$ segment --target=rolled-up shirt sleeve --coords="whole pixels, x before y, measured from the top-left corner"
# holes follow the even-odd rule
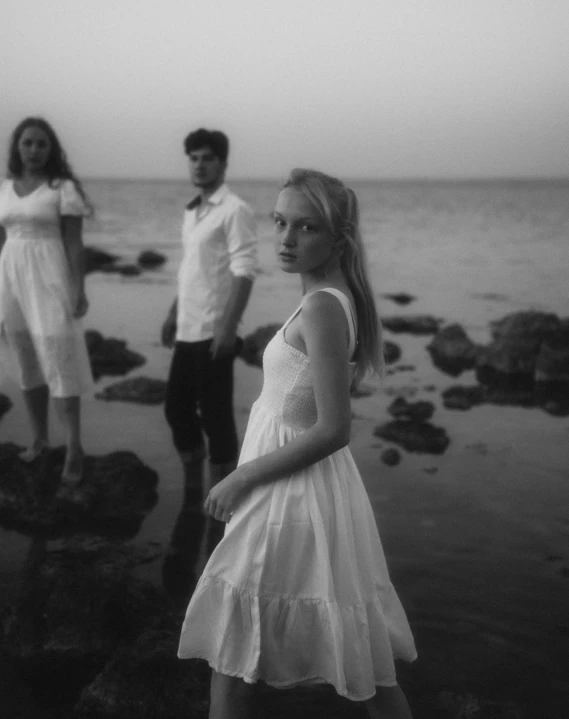
[[[227,244],[229,256],[229,267],[232,274],[238,277],[246,277],[253,280],[257,274],[258,266],[256,223],[254,214],[250,207],[243,203],[238,206],[231,214],[227,221],[226,231],[227,235]]]

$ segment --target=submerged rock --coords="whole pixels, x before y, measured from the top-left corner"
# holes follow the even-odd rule
[[[467,386],[454,385],[444,390],[442,394],[444,406],[448,409],[462,410],[466,410],[470,409],[474,406],[481,404],[484,400],[484,392],[483,388],[477,385]]]
[[[244,338],[238,353],[239,357],[248,364],[262,368],[262,359],[264,351],[267,345],[282,325],[280,324],[269,324],[260,327]]]
[[[386,339],[383,344],[384,357],[386,365],[390,365],[396,362],[400,359],[401,355],[401,350],[400,346],[393,342]]]
[[[138,265],[130,263],[113,263],[100,268],[100,272],[101,271],[107,274],[120,274],[124,276],[138,276],[142,273],[142,269]]]
[[[402,292],[400,293],[382,293],[381,297],[388,299],[400,305],[405,305],[409,304],[417,299],[415,296]]]
[[[423,422],[429,420],[432,416],[436,407],[432,402],[426,401],[408,402],[402,395],[393,400],[387,410],[391,415],[397,419],[407,419],[416,422]]]
[[[443,327],[426,347],[431,356],[434,365],[442,371],[452,376],[457,376],[465,370],[474,368],[479,347],[469,338],[461,325],[456,323]]]
[[[121,257],[90,246],[84,246],[84,260],[85,274],[91,273],[97,271],[103,271],[107,268],[112,266]]]
[[[388,466],[395,466],[399,464],[401,460],[401,455],[399,451],[395,448],[388,448],[383,451],[380,456],[382,461]]]
[[[143,365],[147,361],[143,356],[127,348],[126,341],[113,338],[104,338],[102,334],[95,330],[86,330],[85,337],[93,375],[96,380],[105,375],[115,376],[124,375],[136,367]]]
[[[26,559],[21,591],[16,601],[4,615],[2,643],[5,654],[29,669],[26,673],[32,681],[42,682],[46,700],[52,705],[62,701],[60,694],[66,694],[73,700],[86,682],[90,682],[119,646],[130,643],[154,621],[169,610],[169,604],[162,592],[149,583],[134,576],[134,569],[159,557],[161,550],[154,547],[134,547],[98,538],[77,537],[48,550],[45,540],[33,540]]]
[[[402,419],[397,419],[375,427],[373,434],[391,442],[398,444],[408,451],[422,453],[442,454],[451,442],[444,429],[427,422],[418,422]]]
[[[57,495],[64,458],[64,447],[45,451],[35,462],[25,463],[17,456],[23,448],[10,443],[0,444],[0,525],[8,529],[50,537],[55,537],[75,531],[127,538],[136,535],[147,513],[156,505],[158,476],[155,471],[144,465],[133,452],[121,451],[98,457],[86,456],[83,479],[77,489],[62,498]]]
[[[209,710],[209,668],[205,662],[197,660],[180,660],[177,656],[181,622],[169,617],[143,632],[134,643],[120,649],[89,685],[84,688],[74,709],[80,717],[119,718],[155,719],[160,716],[175,719],[200,718],[207,719]]]
[[[107,401],[119,401],[153,405],[160,404],[164,401],[165,397],[167,382],[162,380],[139,376],[114,383],[106,387],[100,392],[95,395],[96,398]]]
[[[159,253],[152,250],[148,250],[140,253],[137,261],[140,266],[144,268],[155,268],[162,265],[166,262],[166,257]]]
[[[12,402],[9,397],[0,392],[0,419],[10,410],[12,406]]]
[[[436,334],[442,321],[429,315],[409,315],[405,316],[391,316],[381,318],[381,322],[384,328],[394,333],[406,333],[416,335],[427,335]]]

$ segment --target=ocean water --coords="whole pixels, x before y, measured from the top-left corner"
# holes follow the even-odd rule
[[[362,231],[366,242],[370,272],[376,293],[406,291],[421,298],[421,312],[431,312],[452,321],[461,321],[475,332],[483,333],[489,319],[494,319],[496,313],[535,308],[569,315],[569,293],[566,288],[569,263],[569,180],[543,181],[356,181],[350,182],[360,201]],[[165,251],[172,260],[170,267],[173,273],[180,255],[180,225],[183,208],[192,190],[185,181],[147,181],[93,180],[85,184],[97,208],[96,218],[86,226],[86,242],[117,251],[126,257],[135,257],[141,249],[154,248]],[[228,180],[231,187],[251,205],[257,215],[260,240],[269,247],[272,242],[272,223],[270,216],[279,188],[278,181]],[[265,272],[272,269],[272,254],[268,252],[262,255]],[[392,310],[383,304],[384,313]]]
[[[561,625],[567,646],[566,580],[559,567],[568,567],[566,511],[562,499],[569,499],[560,459],[569,436],[567,420],[552,418],[532,409],[483,407],[469,413],[445,413],[439,405],[435,419],[455,435],[447,454],[435,459],[406,455],[400,467],[383,471],[381,483],[373,481],[379,463],[369,428],[352,444],[375,510],[381,517],[381,533],[396,584],[413,619],[424,673],[430,685],[476,687],[529,705],[531,692],[549,693],[554,680],[556,695],[569,697],[569,684],[556,663],[564,648],[555,635]],[[365,180],[351,183],[360,201],[362,227],[373,286],[382,314],[427,313],[463,324],[474,340],[487,341],[489,322],[513,311],[535,308],[569,317],[569,181],[394,182]],[[145,283],[165,291],[154,294],[166,303],[174,296],[178,262],[181,256],[180,231],[183,208],[192,193],[186,181],[88,180],[85,185],[97,212],[85,225],[85,242],[134,261],[142,250],[154,249],[167,255],[169,261],[158,271],[131,278],[94,274],[87,282],[101,303],[106,293],[113,298],[103,309],[94,302],[85,324],[107,333],[111,310],[124,317],[118,334],[150,358],[142,373],[150,375],[163,368],[166,351],[156,346],[163,307],[155,307],[149,317],[140,317],[132,303]],[[159,408],[134,408],[133,420],[121,427],[119,445],[141,454],[146,445],[160,448],[145,460],[160,473],[160,502],[144,524],[137,541],[156,540],[167,543],[179,508],[180,472]],[[229,180],[230,186],[252,206],[258,218],[262,279],[269,291],[291,309],[298,298],[298,285],[275,267],[271,214],[279,187],[278,181]],[[0,527],[0,587],[16,588],[31,539]],[[414,377],[400,372],[389,381],[418,387],[450,381],[430,366],[423,339],[395,337],[418,368]],[[125,416],[125,407],[92,400],[89,411],[100,435],[94,454],[107,450],[108,432],[117,433],[116,418]],[[386,399],[375,395],[356,404],[356,414],[375,416]],[[253,296],[255,325],[284,318],[264,315],[261,288]],[[401,308],[382,297],[383,293],[408,292],[418,301]],[[0,424],[0,443],[10,437],[11,409]],[[538,709],[527,719],[566,719],[563,713],[540,714]],[[143,416],[148,436],[141,439],[135,416]],[[480,472],[477,476],[467,464],[471,459]],[[23,428],[26,420],[20,408],[18,416]],[[436,463],[440,472],[425,474]],[[150,432],[149,416],[157,423]]]

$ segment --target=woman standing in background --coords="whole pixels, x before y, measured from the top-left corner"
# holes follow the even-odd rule
[[[48,402],[50,393],[66,433],[66,454],[61,483],[68,489],[75,487],[82,477],[83,467],[80,420],[80,397],[93,383],[81,320],[88,308],[84,287],[82,220],[92,209],[79,180],[75,177],[53,128],[41,117],[27,117],[15,128],[10,142],[7,179],[0,184],[0,332],[8,344],[19,372],[19,380],[32,427],[32,443],[20,456],[24,461],[33,462],[48,446]]]

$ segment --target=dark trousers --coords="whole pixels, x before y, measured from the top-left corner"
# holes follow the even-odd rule
[[[216,465],[236,461],[238,454],[238,444],[233,409],[233,354],[213,360],[210,353],[212,339],[198,342],[176,342],[172,360],[166,393],[165,415],[172,432],[174,445],[180,453],[193,452],[204,448],[204,432],[207,438],[210,461]]]

